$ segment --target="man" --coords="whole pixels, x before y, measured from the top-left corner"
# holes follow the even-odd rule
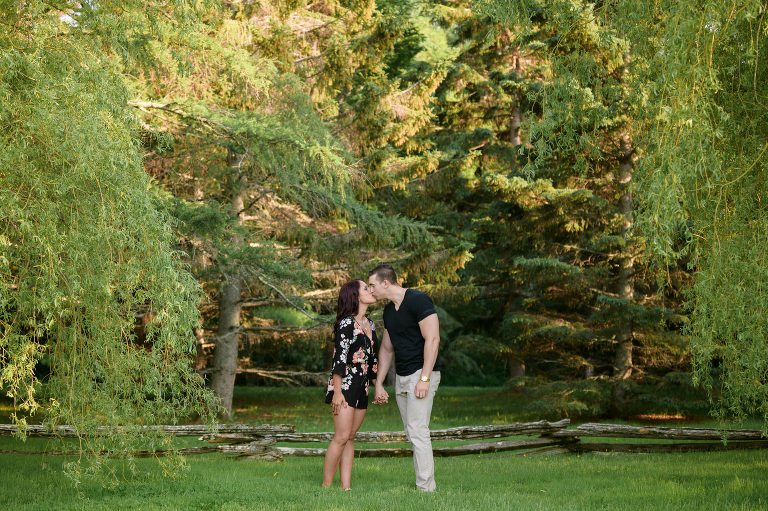
[[[416,484],[419,489],[430,492],[435,490],[434,465],[429,423],[434,396],[440,381],[438,349],[439,343],[439,321],[432,301],[425,293],[412,289],[405,289],[398,284],[395,270],[389,264],[381,264],[369,272],[368,286],[375,298],[389,300],[383,312],[384,328],[378,362],[378,374],[386,376],[394,355],[396,359],[396,398],[407,436],[413,447]],[[374,403],[380,404],[388,402],[389,395],[383,387],[383,377],[376,380]]]

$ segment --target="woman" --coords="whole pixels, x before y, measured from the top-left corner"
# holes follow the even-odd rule
[[[343,285],[339,293],[337,317],[334,325],[335,343],[332,364],[332,370],[327,387],[326,402],[331,404],[334,422],[334,436],[326,453],[322,486],[327,487],[331,485],[338,466],[341,486],[345,491],[350,489],[352,468],[354,457],[354,438],[363,421],[368,403],[369,383],[375,385],[377,370],[377,362],[375,349],[376,333],[374,323],[365,315],[369,305],[376,302],[366,283],[361,280],[355,279]]]

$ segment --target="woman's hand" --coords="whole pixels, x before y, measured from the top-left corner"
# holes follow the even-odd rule
[[[379,385],[377,384],[375,388],[375,397],[374,404],[383,404],[388,403],[389,396],[385,389],[384,389],[383,385]]]
[[[344,398],[344,397],[341,391],[335,391],[331,402],[332,410],[333,415],[338,415],[342,408],[346,408],[348,405]]]

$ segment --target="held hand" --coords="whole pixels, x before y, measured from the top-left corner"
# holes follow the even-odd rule
[[[342,408],[346,408],[348,406],[346,402],[342,393],[340,392],[335,392],[331,402],[332,410],[333,415],[338,415]]]
[[[426,382],[419,380],[416,385],[414,391],[415,396],[420,399],[426,397],[428,393],[430,385],[430,382]]]
[[[383,386],[376,386],[374,404],[383,404],[388,403],[389,396]]]

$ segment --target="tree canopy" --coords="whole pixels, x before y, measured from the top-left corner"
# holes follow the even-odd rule
[[[394,263],[407,286],[420,287],[436,297],[443,331],[442,357],[451,384],[518,382],[530,377],[573,382],[558,397],[559,410],[624,413],[634,380],[657,380],[692,370],[693,382],[707,388],[718,417],[761,415],[768,429],[768,345],[765,187],[768,117],[765,3],[754,0],[732,4],[694,0],[648,2],[567,0],[392,1],[130,2],[6,2],[1,4],[0,71],[0,388],[14,400],[14,419],[21,425],[39,412],[48,424],[75,425],[92,453],[127,452],[130,444],[151,438],[141,425],[232,412],[232,388],[240,371],[270,364],[279,369],[324,370],[336,287],[384,259]],[[121,426],[104,435],[99,425]]]
[[[574,30],[595,25],[605,32],[604,41],[620,37],[631,59],[631,81],[637,107],[631,116],[636,124],[634,139],[642,154],[637,167],[638,229],[647,239],[648,251],[664,280],[678,261],[692,269],[693,281],[686,294],[694,376],[710,390],[717,415],[739,417],[758,412],[768,428],[768,396],[765,385],[768,368],[765,309],[767,303],[764,238],[767,210],[761,205],[765,190],[766,115],[764,107],[767,64],[762,54],[766,41],[765,4],[758,1],[732,3],[711,1],[653,2],[610,1],[597,3],[568,0],[500,2],[485,0],[476,4],[477,9],[503,22],[529,27],[542,13],[557,17]],[[589,63],[577,57],[577,64],[562,77],[578,76]]]

